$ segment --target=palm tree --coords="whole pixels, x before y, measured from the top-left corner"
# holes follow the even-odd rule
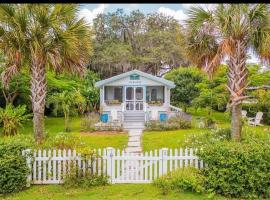
[[[36,141],[39,143],[42,141],[44,133],[44,115],[46,91],[46,70],[53,70],[57,72],[67,71],[71,73],[84,74],[84,67],[88,64],[91,51],[90,34],[90,29],[84,20],[77,17],[78,5],[60,4],[2,4],[0,7],[0,47],[5,54],[6,68],[2,76],[3,83],[7,85],[14,75],[20,72],[22,68],[28,68],[31,76],[31,98],[33,113],[33,127]]]
[[[191,8],[188,13],[188,18],[185,24],[185,34],[184,45],[187,58],[194,64],[203,68],[208,73],[210,78],[224,59],[228,57],[228,82],[227,87],[230,93],[229,108],[230,106],[232,112],[231,125],[231,130],[232,138],[238,141],[241,139],[241,130],[242,126],[241,113],[241,104],[242,100],[248,98],[245,94],[245,89],[249,83],[247,83],[248,71],[246,65],[248,50],[252,49],[261,59],[262,61],[269,62],[270,58],[270,47],[269,5],[265,4],[232,4],[228,5],[220,4],[212,10],[204,9],[200,6]]]

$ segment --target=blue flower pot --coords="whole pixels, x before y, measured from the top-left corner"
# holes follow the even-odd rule
[[[108,117],[109,119],[108,114],[103,114],[100,116],[100,120],[105,123],[109,122],[108,121]]]
[[[161,113],[160,116],[160,121],[166,121],[167,119],[168,118],[166,113]]]

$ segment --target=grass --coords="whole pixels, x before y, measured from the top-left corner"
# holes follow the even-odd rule
[[[193,193],[185,192],[172,192],[167,195],[162,195],[159,189],[155,187],[151,184],[116,184],[102,187],[98,187],[87,189],[77,188],[79,189],[67,189],[60,185],[54,185],[34,186],[22,192],[5,197],[0,198],[4,200],[26,200],[30,199],[41,200],[89,200],[103,199],[101,200],[166,200],[176,200],[180,199],[189,200],[200,200],[207,199],[207,195],[201,195]],[[221,200],[226,198],[217,197],[214,199]]]
[[[127,143],[128,139],[128,135],[126,133],[106,134],[81,134],[81,118],[77,117],[73,118],[72,117],[70,124],[71,130],[70,134],[78,135],[78,136],[82,137],[82,139],[89,147],[94,148],[99,148],[112,147],[116,148],[123,149]],[[57,134],[64,131],[64,118],[60,117],[46,117],[45,120],[45,129],[46,137],[53,137]],[[33,135],[32,122],[31,120],[24,124],[24,126],[19,129],[19,133],[25,135]],[[0,133],[0,140],[4,138]]]

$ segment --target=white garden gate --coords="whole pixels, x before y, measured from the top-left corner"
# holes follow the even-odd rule
[[[149,183],[161,176],[176,169],[191,166],[198,168],[203,168],[203,161],[198,159],[194,154],[197,150],[189,149],[169,149],[165,148],[139,154],[129,153],[111,148],[102,149],[104,150],[99,149],[96,151],[98,156],[93,157],[89,160],[84,159],[80,154],[70,150],[45,150],[33,151],[31,156],[27,156],[27,161],[28,165],[31,170],[31,172],[28,177],[29,184],[58,184],[63,182],[64,176],[70,172],[71,166],[75,164],[84,174],[87,170],[94,174],[103,175],[108,175],[111,183]],[[30,150],[26,150],[22,154],[27,155]]]

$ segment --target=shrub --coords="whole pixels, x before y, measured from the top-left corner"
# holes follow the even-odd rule
[[[166,121],[160,122],[162,121],[153,120],[146,122],[146,126],[145,124],[147,130],[159,131],[164,130],[169,130],[186,129],[191,128],[191,122],[183,118],[178,116],[179,117],[172,117],[170,118]]]
[[[170,190],[183,191],[188,191],[192,192],[203,193],[205,190],[203,184],[204,180],[203,177],[198,169],[189,167],[190,168],[185,168],[179,169],[161,177],[161,178],[157,179],[154,181],[154,185],[161,189],[161,190],[163,194],[167,194]]]
[[[66,175],[64,178],[64,186],[68,188],[78,187],[82,187],[87,188],[95,186],[100,186],[107,185],[108,183],[108,177],[103,175],[99,175],[95,173],[93,173],[93,162],[95,157],[98,157],[92,149],[88,147],[85,147],[78,150],[81,154],[82,161],[85,161],[86,167],[85,173],[84,174],[83,170],[76,165],[76,163],[74,167],[74,162],[71,166],[70,170]]]
[[[26,121],[31,116],[28,114],[26,114],[26,106],[24,105],[16,107],[15,108],[12,104],[8,104],[5,108],[6,109],[0,108],[0,123],[4,124],[3,125],[3,134],[7,136],[8,135],[16,135],[18,131],[18,129],[22,124],[22,123]]]
[[[81,137],[75,135],[70,133],[65,132],[61,132],[59,133],[53,137],[49,137],[42,146],[44,148],[49,148],[66,149],[76,149],[80,147],[85,146],[85,144],[82,140]],[[41,147],[39,146],[38,146],[39,148]]]
[[[21,190],[26,186],[27,180],[27,176],[29,172],[26,161],[25,157],[20,154],[23,152],[21,151],[27,147],[21,143],[17,142],[12,142],[10,143],[1,143],[0,146],[0,194],[5,194],[15,192],[17,192]]]
[[[81,123],[81,127],[82,131],[94,131],[95,129],[95,125],[99,120],[99,115],[97,113],[91,112],[93,113],[90,113],[83,118]]]
[[[202,172],[205,178],[205,185],[206,189],[212,190],[216,193],[231,197],[244,198],[270,198],[270,144],[269,139],[267,141],[255,139],[247,139],[241,143],[222,141],[218,141],[214,143],[204,145],[203,151],[198,152],[199,157],[207,163],[207,167]]]

